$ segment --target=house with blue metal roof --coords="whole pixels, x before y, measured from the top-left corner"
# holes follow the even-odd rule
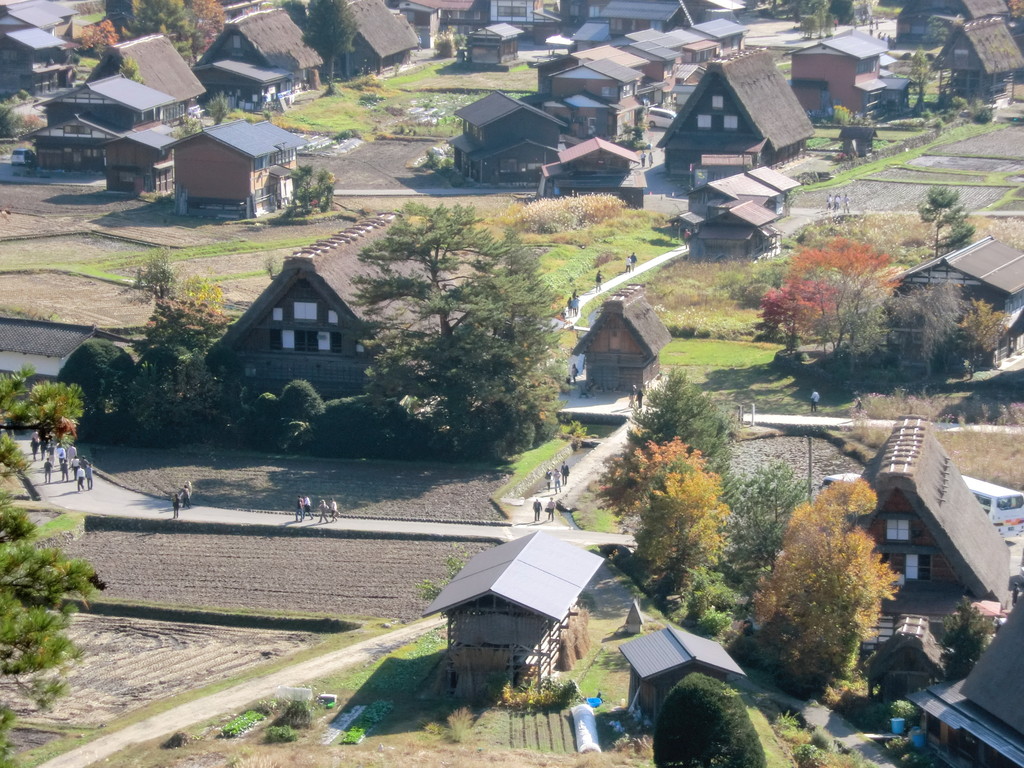
[[[744,672],[723,647],[718,642],[669,626],[657,632],[651,633],[622,644],[620,650],[630,666],[629,708],[643,718],[656,723],[662,705],[672,688],[687,675],[697,672],[725,681],[746,676]]]
[[[205,128],[202,132],[181,139],[171,145],[174,150],[175,210],[180,215],[211,216],[221,218],[251,218],[278,210],[290,202],[292,194],[291,172],[296,166],[296,150],[306,144],[305,140],[266,121],[252,124],[242,119]]]
[[[5,29],[0,25],[0,60],[3,64],[0,68],[0,99],[23,90],[38,96],[70,85],[73,79],[74,67],[70,57],[75,44],[58,37],[46,30],[28,26],[16,29]]]

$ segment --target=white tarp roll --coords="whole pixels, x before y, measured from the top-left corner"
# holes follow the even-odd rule
[[[575,735],[578,753],[602,752],[598,742],[596,721],[594,710],[587,704],[579,704],[571,710],[574,721]]]

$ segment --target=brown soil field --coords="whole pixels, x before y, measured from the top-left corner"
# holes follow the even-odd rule
[[[925,198],[929,185],[914,183],[896,183],[880,181],[858,180],[844,186],[801,194],[794,203],[794,207],[817,207],[824,208],[826,195],[837,193],[849,195],[851,209],[857,211],[916,211],[918,206]],[[946,185],[960,192],[960,202],[970,211],[979,210],[999,200],[1009,187],[979,187]]]
[[[324,168],[335,175],[337,188],[360,189],[395,189],[436,187],[445,186],[433,173],[418,172],[412,169],[412,164],[424,156],[433,145],[444,144],[444,139],[432,142],[379,140],[363,144],[342,155],[318,155],[304,159],[315,168]]]
[[[986,180],[984,176],[950,173],[934,173],[923,171],[913,171],[901,168],[886,170],[872,176],[867,180],[885,181],[889,180],[933,184],[949,184],[982,183]]]
[[[82,263],[109,259],[112,255],[135,253],[142,254],[152,250],[141,244],[87,234],[76,234],[5,241],[0,248],[0,270],[25,269],[63,264],[76,266]]]
[[[56,273],[23,273],[0,274],[0,294],[3,309],[20,311],[67,323],[94,324],[101,327],[123,328],[144,325],[152,313],[152,303],[130,301],[128,289],[111,283],[82,276]],[[3,244],[0,248],[1,253],[8,244]]]
[[[942,147],[943,154],[977,155],[991,157],[1001,157],[1024,158],[1024,128],[1016,127],[1009,127],[1004,129],[977,136]]]
[[[271,611],[284,610],[318,614],[406,619],[417,619],[427,605],[415,588],[424,579],[438,580],[445,575],[444,561],[456,545],[440,541],[422,541],[193,534],[186,531],[179,533],[92,532],[64,547],[67,555],[89,559],[106,586],[105,598],[189,607],[241,608]],[[482,541],[457,544],[470,557],[492,545]]]
[[[503,520],[488,499],[506,478],[502,473],[454,466],[411,463],[342,461],[305,458],[268,460],[265,456],[247,456],[228,453],[184,454],[152,450],[90,445],[86,450],[100,470],[113,476],[116,482],[134,490],[165,497],[189,479],[194,487],[193,504],[225,508],[267,510],[291,514],[297,494],[309,495],[316,502],[321,498],[335,498],[344,515],[362,517],[472,522]]]
[[[143,208],[149,204],[144,201],[119,194],[107,192],[101,188],[72,185],[66,186],[51,184],[0,184],[0,209],[29,214],[82,216],[118,212]]]
[[[976,171],[988,173],[1006,173],[1020,170],[1024,167],[1024,163],[1004,159],[954,156],[950,155],[923,155],[923,156],[910,160],[908,164],[921,167],[947,169],[965,171]]]
[[[250,667],[299,650],[318,642],[318,636],[308,633],[221,627],[78,614],[74,619],[69,634],[83,652],[82,661],[73,667],[69,675],[70,695],[58,700],[50,710],[41,712],[14,695],[15,711],[32,722],[47,725],[99,726],[124,713],[160,699],[234,675]],[[7,696],[12,695],[12,686],[5,684],[0,688]]]

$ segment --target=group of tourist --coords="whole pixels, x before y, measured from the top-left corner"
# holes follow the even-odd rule
[[[318,523],[335,522],[340,518],[340,512],[336,501],[333,497],[329,503],[324,499],[320,499],[317,509],[319,516]],[[300,495],[297,498],[297,503],[295,513],[295,522],[303,522],[307,516],[312,520],[314,516],[311,497]]]
[[[32,435],[30,442],[33,462],[42,459],[43,463],[44,483],[51,483],[55,467],[59,469],[62,482],[76,481],[78,491],[93,490],[93,467],[90,461],[79,454],[76,446],[70,443],[66,444],[42,438],[36,430]]]
[[[850,213],[850,203],[849,196],[845,194],[841,196],[838,193],[835,195],[828,194],[826,200],[826,210],[830,212],[838,213],[842,210],[843,213]]]
[[[186,481],[180,490],[173,493],[171,498],[173,513],[173,518],[177,520],[181,507],[191,509],[192,484],[191,481]]]
[[[548,521],[554,521],[554,515],[557,508],[556,497],[567,486],[570,473],[570,469],[567,463],[563,461],[560,467],[554,466],[547,469],[544,474],[547,490],[552,494],[545,504],[539,497],[535,497],[533,503],[534,521],[539,523],[542,511],[547,511]]]

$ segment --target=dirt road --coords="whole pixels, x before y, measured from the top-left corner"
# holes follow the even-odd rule
[[[161,737],[186,728],[220,713],[240,710],[245,705],[258,699],[272,697],[278,685],[293,685],[329,674],[349,666],[364,664],[409,643],[420,635],[445,623],[441,617],[407,626],[385,635],[315,658],[240,684],[226,690],[203,697],[94,740],[88,744],[47,761],[36,768],[85,768],[112,755],[129,746]]]

